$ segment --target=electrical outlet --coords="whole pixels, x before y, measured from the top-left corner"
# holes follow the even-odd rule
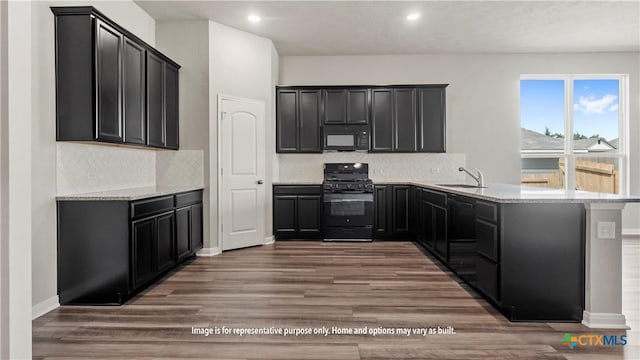
[[[430,172],[433,174],[439,174],[440,172],[440,168],[435,167],[431,167],[433,168],[430,168]]]
[[[597,223],[597,237],[600,239],[615,239],[615,222],[611,222],[601,221]]]
[[[89,170],[87,173],[87,179],[90,180],[95,180],[97,176],[96,177],[96,172],[93,170]]]

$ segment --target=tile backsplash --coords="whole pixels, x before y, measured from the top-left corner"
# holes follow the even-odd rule
[[[458,172],[458,167],[465,166],[466,159],[465,154],[455,154],[449,153],[439,154],[417,153],[395,154],[375,154],[360,152],[330,152],[321,154],[278,154],[278,158],[274,181],[281,181],[322,182],[323,176],[323,164],[334,162],[361,162],[369,164],[369,176],[374,181],[408,181],[415,180],[440,182],[465,182],[464,174]]]
[[[204,155],[202,150],[181,150],[179,151],[165,151],[156,153],[156,182],[158,186],[203,186],[204,182],[204,168],[203,170]]]
[[[129,148],[107,145],[64,142],[57,142],[57,171],[56,178],[58,195],[65,195],[152,186],[201,186],[203,182],[203,152],[186,150],[174,151],[159,151],[141,148]]]

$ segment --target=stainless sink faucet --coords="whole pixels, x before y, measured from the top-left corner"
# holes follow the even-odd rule
[[[459,167],[458,170],[462,172],[463,171],[465,172],[469,175],[476,181],[478,186],[480,187],[484,187],[483,175],[481,171],[479,169],[475,168],[475,171],[477,171],[477,175],[475,175],[473,174],[463,167]]]

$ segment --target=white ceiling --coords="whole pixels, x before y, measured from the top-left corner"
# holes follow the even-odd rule
[[[475,53],[578,52],[640,51],[640,1],[493,1],[280,1],[148,1],[137,0],[137,4],[157,20],[208,19],[273,40],[280,55],[353,55],[386,54]],[[408,22],[405,17],[409,12],[419,12],[423,16],[415,22]],[[263,20],[258,23],[250,23],[246,17],[251,13],[259,14]]]

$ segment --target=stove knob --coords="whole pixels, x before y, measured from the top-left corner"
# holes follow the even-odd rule
[[[352,184],[347,184],[347,189],[351,189],[352,188]]]
[[[362,189],[363,185],[362,184],[358,184],[358,188],[361,189]]]

